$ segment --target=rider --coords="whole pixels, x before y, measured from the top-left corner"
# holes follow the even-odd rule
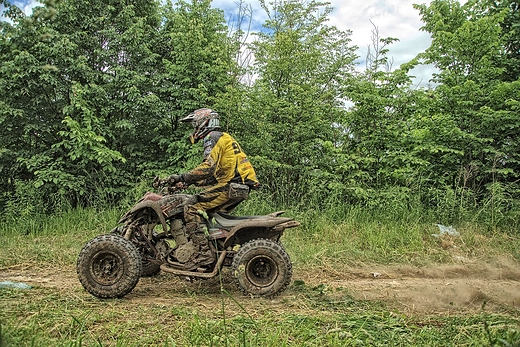
[[[237,201],[230,198],[230,184],[238,183],[253,189],[259,188],[259,184],[254,170],[246,155],[236,140],[220,129],[218,113],[211,109],[203,108],[194,111],[179,121],[188,122],[193,126],[194,131],[190,138],[192,145],[202,139],[204,147],[204,161],[191,171],[180,174],[174,174],[163,180],[172,185],[179,183],[194,184],[201,186],[212,185],[197,195],[197,203],[185,206],[184,213],[187,235],[198,249],[198,254],[184,265],[185,270],[190,270],[213,263],[215,259],[215,254],[206,237],[206,229],[202,216],[205,211],[211,211],[228,210],[237,205]]]

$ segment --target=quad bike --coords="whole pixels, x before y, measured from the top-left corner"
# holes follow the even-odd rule
[[[182,265],[195,255],[197,248],[187,236],[184,220],[184,206],[196,203],[197,195],[182,194],[177,192],[185,187],[161,186],[156,178],[154,186],[161,189],[162,195],[148,192],[119,221],[120,226],[116,227],[108,234],[98,236],[86,243],[79,255],[76,267],[80,282],[89,293],[100,298],[121,298],[133,290],[141,277],[153,276],[162,271],[192,279],[208,279],[219,275],[223,267],[231,267],[231,272],[235,282],[244,294],[256,297],[270,297],[280,293],[290,284],[292,273],[292,264],[288,254],[279,240],[285,229],[296,227],[301,224],[291,218],[280,217],[283,211],[261,216],[232,216],[222,211],[207,213],[204,217],[207,228],[207,236],[214,250],[215,258],[211,265],[188,271],[184,270]],[[236,198],[235,206],[245,197]]]

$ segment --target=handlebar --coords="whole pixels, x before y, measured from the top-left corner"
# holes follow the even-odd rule
[[[162,195],[170,195],[182,190],[187,189],[189,185],[187,183],[183,182],[178,182],[172,185],[170,183],[168,179],[161,180],[157,175],[154,179],[152,186]]]

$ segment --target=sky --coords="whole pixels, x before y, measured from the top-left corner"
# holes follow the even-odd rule
[[[431,41],[430,34],[419,30],[424,24],[421,20],[419,12],[413,8],[413,4],[429,4],[432,0],[322,0],[329,2],[334,9],[329,16],[329,25],[333,25],[342,31],[351,30],[352,45],[359,46],[357,53],[360,57],[357,62],[359,70],[365,69],[365,60],[368,48],[372,43],[372,32],[376,27],[381,38],[392,37],[400,40],[389,46],[389,58],[393,61],[392,68],[398,68],[400,64],[408,62],[414,58],[417,54],[424,51],[429,47]],[[413,70],[412,73],[415,77],[414,82],[416,86],[426,86],[434,70],[433,66],[423,66]],[[237,0],[213,0],[213,6],[224,10],[226,14],[236,13]],[[266,16],[259,4],[258,0],[242,0],[252,5],[253,17],[257,23],[262,23]],[[463,4],[466,0],[458,0]]]
[[[397,68],[401,64],[409,61],[429,47],[431,40],[429,34],[420,30],[422,23],[418,11],[413,8],[413,3],[424,4],[429,4],[432,0],[322,0],[330,2],[334,10],[329,17],[329,24],[335,26],[342,31],[351,30],[352,45],[359,46],[357,53],[360,57],[357,63],[360,70],[364,69],[365,65],[364,61],[367,53],[368,47],[371,43],[372,32],[376,26],[380,37],[393,37],[400,40],[389,47],[389,57],[393,62],[393,68]],[[258,0],[241,0],[251,5],[254,24],[255,28],[260,28],[266,17],[265,13],[261,8]],[[413,82],[419,86],[425,86],[428,82],[434,69],[430,66],[424,66],[411,71],[416,77]],[[224,10],[227,18],[237,13],[237,4],[239,0],[212,0],[212,6]],[[22,8],[30,15],[34,0],[10,0]],[[458,0],[463,4],[465,0]],[[269,3],[274,0],[265,0]]]

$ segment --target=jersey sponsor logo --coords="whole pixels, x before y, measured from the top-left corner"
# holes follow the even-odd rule
[[[240,147],[238,143],[234,141],[233,140],[232,144],[231,144],[234,151],[234,154],[237,155],[241,153],[242,152]]]

